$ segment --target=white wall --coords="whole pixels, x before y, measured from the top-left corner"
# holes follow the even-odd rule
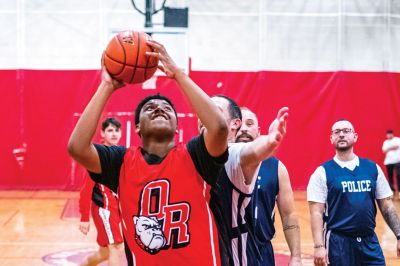
[[[345,70],[400,71],[400,1],[396,0],[203,0],[170,1],[166,5],[188,5],[190,14],[188,32],[167,45],[174,57],[188,53],[192,58],[192,68],[196,70],[301,70]],[[5,69],[25,68],[42,69],[98,69],[101,54],[113,31],[125,29],[143,29],[144,17],[132,8],[131,0],[0,0],[0,23],[1,27],[0,44],[0,68]],[[154,16],[153,21],[162,24],[164,14],[160,13]],[[144,8],[144,0],[136,0],[137,6]],[[183,65],[185,56],[177,60]],[[163,1],[157,0],[156,5]]]

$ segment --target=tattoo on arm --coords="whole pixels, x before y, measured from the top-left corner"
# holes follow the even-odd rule
[[[382,214],[386,222],[396,236],[400,235],[400,221],[399,217],[396,212],[395,208],[391,206],[392,207],[382,208]],[[391,200],[391,198],[387,198],[383,200]]]
[[[284,225],[283,227],[283,231],[297,229],[299,229],[299,226],[297,225]]]

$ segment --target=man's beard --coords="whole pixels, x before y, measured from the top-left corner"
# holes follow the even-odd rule
[[[336,150],[341,152],[345,152],[351,149],[352,147],[352,145],[342,146],[336,145]]]
[[[238,143],[239,142],[251,142],[255,139],[252,136],[246,133],[243,133],[237,136],[235,141]]]

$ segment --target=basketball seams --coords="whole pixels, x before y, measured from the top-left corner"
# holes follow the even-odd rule
[[[119,40],[119,35],[117,35],[113,38],[115,38],[121,47],[124,55],[124,62],[121,62],[113,58],[109,55],[108,55],[106,50],[105,56],[106,56],[111,59],[112,59],[112,61],[122,64],[122,67],[120,71],[114,74],[115,73],[109,73],[112,74],[114,76],[116,76],[120,74],[124,71],[126,63],[126,54],[125,49],[120,39]]]
[[[147,62],[144,73],[144,79],[146,80],[152,76],[153,76],[156,71],[157,71],[158,66],[157,64],[157,68],[154,69],[154,67],[148,67],[149,62],[151,59],[152,58],[147,58]],[[147,75],[149,74],[150,74],[148,78]]]
[[[151,69],[155,67],[150,67],[136,66],[136,67],[136,68],[141,69]],[[134,68],[135,66],[129,65],[128,64],[125,66]],[[123,64],[115,60],[112,60],[115,62],[119,64]]]
[[[139,68],[154,68],[158,66],[158,63],[157,65],[151,66],[147,65],[143,66],[137,65],[136,67]],[[123,63],[111,57],[106,54],[108,58],[117,63],[122,64],[123,64]],[[136,65],[128,64],[124,64],[127,66],[131,67],[135,67],[135,66]]]
[[[150,69],[153,67],[146,67],[140,66],[136,66],[136,68],[141,69]],[[135,66],[130,65],[126,65],[127,67],[131,67],[134,68]],[[118,63],[120,62],[116,61],[114,61]]]
[[[122,65],[123,63],[112,57],[106,53],[105,52],[105,57],[106,55],[108,59],[113,61],[114,62],[115,62]],[[150,66],[146,64],[145,66],[141,66],[139,65],[135,67],[139,68],[154,68],[158,66],[158,64],[153,66],[150,65]],[[134,67],[136,66],[132,64],[127,64],[127,63],[125,65],[130,67]],[[121,72],[117,73],[120,74],[120,73]]]
[[[144,73],[144,79],[146,79],[147,75],[148,66],[149,64],[150,58],[151,57],[147,56],[146,61],[146,65]],[[154,52],[153,48],[151,48],[151,51]]]
[[[138,60],[139,59],[140,49],[140,33],[138,32],[133,32],[134,36],[136,35],[137,37],[137,42],[138,46],[137,44],[136,58],[134,67],[134,71],[133,72],[130,80],[129,83],[132,83],[132,81],[134,78],[136,73]]]
[[[158,60],[152,60],[153,58],[146,55],[146,51],[149,50],[146,41],[146,35],[144,32],[127,31],[119,33],[111,40],[106,49],[104,55],[104,63],[103,63],[107,70],[113,78],[125,81],[127,83],[140,83],[150,78],[158,68]]]

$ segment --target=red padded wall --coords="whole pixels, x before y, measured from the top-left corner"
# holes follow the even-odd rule
[[[253,72],[211,72],[194,71],[190,75],[209,95],[224,93],[236,100],[240,105],[249,107],[258,114],[263,134],[281,106],[289,106],[290,114],[287,135],[277,155],[286,165],[291,176],[293,187],[297,189],[305,189],[310,175],[318,165],[332,156],[334,152],[329,142],[329,137],[331,124],[338,119],[345,118],[351,120],[359,134],[359,141],[354,148],[357,154],[374,160],[382,165],[383,157],[381,147],[387,128],[392,128],[400,134],[400,74],[379,72],[375,73],[357,72],[275,72],[271,71]],[[1,70],[0,77],[2,94],[0,108],[3,115],[0,146],[1,160],[0,189],[78,189],[81,182],[79,170],[75,173],[66,150],[67,141],[77,119],[76,113],[81,113],[95,91],[99,82],[99,72],[92,70],[71,71],[29,70]],[[160,77],[157,81],[157,90],[142,90],[140,85],[128,86],[115,92],[107,106],[105,113],[132,112],[140,99],[149,94],[160,93],[170,97],[176,105],[178,112],[186,114],[192,112],[173,80]],[[183,132],[183,140],[186,141],[196,133],[196,117],[180,117],[179,125]],[[13,149],[21,147],[23,143],[27,144],[23,168],[18,165]],[[138,144],[138,139],[132,127],[132,144]],[[125,121],[133,118],[121,116],[121,120]]]

